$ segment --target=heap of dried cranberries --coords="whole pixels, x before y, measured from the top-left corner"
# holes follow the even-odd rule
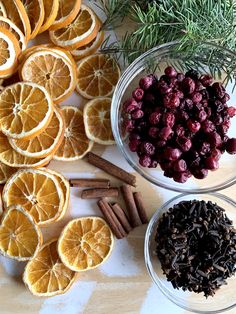
[[[206,177],[209,170],[216,170],[219,166],[219,160],[222,154],[226,151],[231,154],[236,154],[236,138],[230,138],[226,135],[230,125],[230,119],[236,115],[236,108],[227,106],[227,102],[230,98],[222,84],[218,82],[213,82],[213,78],[208,74],[200,76],[198,72],[191,70],[185,74],[176,72],[174,68],[169,66],[165,70],[165,74],[158,79],[155,75],[151,74],[141,79],[139,83],[139,87],[134,90],[131,98],[124,103],[123,108],[125,114],[124,125],[127,132],[129,132],[129,147],[131,151],[138,153],[140,165],[144,167],[155,168],[159,165],[164,172],[165,176],[172,178],[177,182],[184,183],[193,175],[196,179],[202,179]]]

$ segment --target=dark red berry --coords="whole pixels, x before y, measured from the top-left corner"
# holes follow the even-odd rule
[[[220,100],[216,100],[215,103],[216,111],[218,112],[222,112],[220,111],[224,110],[225,106]]]
[[[211,149],[210,143],[204,141],[203,144],[202,142],[198,150],[199,154],[204,156],[205,155],[209,153]]]
[[[194,133],[198,132],[200,130],[201,126],[201,124],[197,121],[196,121],[189,119],[187,122],[187,126],[190,131]]]
[[[195,104],[196,103],[200,103],[202,99],[202,94],[198,92],[196,92],[192,94],[191,97],[193,103]]]
[[[185,122],[189,120],[189,116],[187,112],[183,110],[179,112],[178,112],[177,116],[177,120],[180,121],[184,121]]]
[[[166,71],[164,71],[167,76],[171,78],[175,78],[177,76],[177,72],[176,71],[173,67],[169,66],[164,70]]]
[[[174,126],[175,122],[175,116],[174,114],[170,112],[165,112],[167,113],[164,113],[162,117],[162,121],[165,126],[168,126],[172,128]]]
[[[176,135],[179,137],[181,137],[185,135],[185,129],[182,125],[178,124],[177,126],[176,124],[175,131]]]
[[[184,93],[182,91],[178,90],[176,91],[175,92],[177,97],[179,97],[181,99],[185,98],[184,97]]]
[[[154,94],[153,94],[149,92],[147,93],[146,93],[144,97],[144,101],[147,103],[154,104],[155,102],[155,98]]]
[[[214,131],[215,130],[215,126],[212,121],[209,120],[205,120],[204,123],[203,121],[201,126],[202,130],[206,133],[210,133]]]
[[[133,152],[139,151],[138,150],[140,142],[140,140],[136,140],[134,139],[130,141],[129,144],[129,149]]]
[[[213,149],[211,152],[211,157],[216,160],[218,161],[220,159],[221,155],[221,151],[218,149]]]
[[[136,100],[133,98],[131,98],[126,101],[125,102],[123,106],[124,110],[126,113],[130,113],[137,109],[138,108],[138,104]]]
[[[198,179],[202,179],[206,178],[208,174],[208,170],[206,169],[195,169],[193,172],[194,177]]]
[[[202,75],[200,78],[200,80],[203,86],[206,87],[212,84],[213,83],[213,79],[212,76],[208,75],[210,74],[204,74],[206,75]]]
[[[150,127],[148,131],[148,135],[152,138],[154,138],[154,139],[158,137],[159,131],[159,129],[155,127]]]
[[[140,147],[140,151],[144,154],[150,156],[154,155],[155,153],[155,147],[152,143],[148,142],[144,142],[142,143],[141,143]]]
[[[184,80],[185,76],[183,73],[178,73],[177,76],[177,80],[178,82],[182,82]]]
[[[142,137],[138,134],[133,132],[131,134],[130,132],[129,139],[130,141],[135,140],[140,140],[141,138]]]
[[[176,148],[166,147],[164,150],[164,155],[163,155],[165,159],[172,161],[179,159],[181,155],[182,154],[180,150]]]
[[[228,107],[227,111],[231,119],[232,118],[236,115],[236,108],[231,106],[232,107]]]
[[[161,117],[161,113],[156,112],[152,112],[154,113],[151,113],[149,117],[149,121],[151,125],[157,125],[159,122]]]
[[[131,115],[134,120],[140,119],[144,116],[144,112],[142,110],[138,109],[134,111],[133,111]]]
[[[206,169],[213,170],[211,171],[216,170],[220,167],[219,166],[218,160],[215,159],[211,157],[209,157],[205,159],[205,165]]]
[[[193,79],[189,77],[187,77],[183,80],[182,85],[183,89],[186,94],[192,94],[195,90],[195,83]]]
[[[150,165],[147,167],[152,168],[157,168],[158,164],[159,163],[155,160],[152,160]]]
[[[221,99],[222,103],[224,103],[224,104],[228,102],[230,99],[230,97],[228,93],[225,93],[224,97],[222,98]]]
[[[198,80],[196,80],[195,83],[195,91],[198,91],[196,92],[201,91],[205,88],[204,87],[200,81]]]
[[[159,81],[157,84],[157,88],[160,93],[160,94],[164,95],[171,92],[172,90],[172,88],[164,81]]]
[[[162,140],[159,140],[155,142],[155,146],[158,148],[161,148],[166,146],[166,141]]]
[[[140,80],[139,83],[140,88],[144,90],[145,91],[149,89],[155,82],[156,80],[155,76],[151,74],[152,75],[148,75]]]
[[[129,132],[133,130],[134,128],[134,121],[132,120],[126,120],[124,123],[124,127],[127,132]]]
[[[226,143],[226,151],[230,154],[236,154],[236,138],[230,138],[232,139],[228,139],[228,141]]]
[[[163,99],[163,103],[164,107],[169,108],[175,108],[179,106],[180,104],[180,100],[176,93],[169,93],[165,95]]]
[[[167,169],[172,169],[173,167],[173,162],[172,161],[164,162],[162,161],[160,164],[161,169],[164,171],[169,170]]]
[[[173,133],[173,130],[168,126],[163,128],[162,128],[159,133],[159,138],[162,140],[166,141],[170,138]]]
[[[139,159],[139,162],[142,167],[148,167],[150,166],[152,161],[150,157],[146,155],[142,155]]]
[[[225,95],[225,90],[224,86],[220,83],[219,82],[215,82],[212,86],[213,91],[218,98],[223,98]]]
[[[184,183],[188,180],[189,176],[189,173],[187,172],[175,172],[173,176],[174,181],[180,183]]]
[[[227,133],[229,129],[231,124],[230,120],[227,120],[223,122],[220,126],[220,131],[224,134],[226,134]]]
[[[194,170],[198,169],[200,167],[201,159],[202,158],[198,157],[194,159],[189,161],[189,167]]]
[[[136,88],[133,92],[132,94],[133,98],[137,101],[141,101],[143,98],[144,94],[144,90],[140,88]]]
[[[185,172],[183,171],[187,170],[187,165],[185,161],[186,160],[181,159],[180,160],[176,160],[173,164],[173,168],[175,172]]]
[[[198,80],[199,76],[199,74],[196,70],[192,69],[190,69],[190,70],[186,72],[185,76],[188,77],[189,77],[194,80]]]
[[[186,152],[190,150],[192,146],[192,144],[191,140],[185,137],[186,136],[180,136],[182,137],[177,137],[177,140],[176,141],[179,146],[183,152]]]
[[[206,120],[207,118],[207,114],[205,110],[203,109],[201,110],[195,114],[196,119],[200,122],[202,122]]]
[[[208,134],[207,137],[208,141],[211,145],[212,148],[216,148],[220,146],[222,144],[222,140],[220,135],[216,132],[212,132]]]

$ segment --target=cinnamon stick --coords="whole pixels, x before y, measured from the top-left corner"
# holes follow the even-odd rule
[[[123,237],[127,236],[127,234],[122,226],[112,211],[112,210],[109,204],[104,199],[100,199],[97,203],[107,222],[115,236],[119,239],[123,238]]]
[[[123,227],[128,234],[132,229],[133,229],[130,224],[126,215],[124,211],[120,206],[118,203],[116,203],[112,205],[111,206],[113,210],[113,211]]]
[[[80,178],[82,179],[71,179],[70,181],[70,185],[73,186],[80,187],[97,188],[109,188],[110,186],[110,181],[107,179],[100,179],[96,178],[90,179]]]
[[[91,189],[83,190],[81,196],[82,199],[91,199],[105,197],[118,197],[119,195],[119,190],[116,188],[105,189],[101,188],[102,189]]]
[[[148,222],[148,218],[147,216],[145,207],[143,201],[142,194],[139,192],[134,192],[133,194],[135,202],[139,215],[140,218],[143,224],[149,223]]]
[[[135,186],[136,182],[136,177],[133,175],[120,168],[103,158],[91,152],[90,152],[87,154],[88,158],[88,162],[93,165],[101,169],[107,173],[121,180],[122,181],[127,183],[133,186]]]
[[[130,185],[124,184],[121,188],[122,193],[127,207],[127,209],[132,227],[136,227],[142,225],[142,223],[139,216],[137,208],[135,203],[133,194]]]

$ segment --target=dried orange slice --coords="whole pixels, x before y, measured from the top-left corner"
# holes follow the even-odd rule
[[[101,26],[101,22],[100,21],[92,9],[85,5],[81,5],[81,9],[73,22],[69,25],[54,31],[49,31],[50,38],[55,45],[60,46],[68,50],[73,50],[85,45],[89,43],[96,37]]]
[[[63,230],[59,238],[58,243],[58,252],[61,259],[64,264],[65,265],[72,270],[77,271],[83,271],[95,268],[102,264],[109,256],[112,250],[114,241],[112,232],[108,225],[102,218],[96,217],[86,217],[73,220],[68,223]]]
[[[8,18],[2,17],[0,17],[0,27],[3,27],[7,29],[15,36],[19,43],[20,48],[21,50],[25,50],[27,45],[27,43],[24,35],[18,27],[12,22]]]
[[[1,131],[0,133],[0,161],[7,165],[11,167],[22,168],[39,168],[44,166],[48,164],[52,158],[54,156],[50,155],[42,159],[39,159],[27,157],[20,154],[13,149],[9,142],[9,140],[7,136],[5,136]]]
[[[41,246],[42,242],[42,234],[39,228],[35,222],[32,216],[21,207],[17,205],[11,205],[4,214],[1,222],[0,229],[0,252],[5,256],[14,259],[18,261],[24,261],[32,259],[38,252]]]
[[[54,160],[69,161],[73,161],[78,160],[82,158],[91,150],[93,146],[93,142],[88,139],[86,135],[85,130],[83,118],[83,114],[78,108],[70,106],[63,106],[62,109],[62,113],[65,120],[65,131],[64,138],[59,148],[54,155]]]
[[[20,48],[19,43],[17,39],[11,32],[11,31],[3,27],[0,27],[0,77],[3,78],[10,76],[17,70],[17,59],[20,53]]]
[[[59,0],[43,0],[45,14],[43,24],[38,32],[41,33],[47,30],[54,22],[57,16],[59,7]]]
[[[1,162],[0,163],[0,184],[4,184],[7,180],[16,170],[17,169],[8,166]]]
[[[43,0],[21,0],[22,4],[23,2],[24,7],[29,19],[31,28],[31,32],[30,39],[31,39],[35,38],[39,31],[43,23],[44,19],[44,7]]]
[[[0,95],[0,117],[1,131],[8,136],[17,139],[31,139],[44,131],[48,126],[52,117],[54,108],[51,97],[45,88],[37,84],[30,82],[20,82],[7,87],[6,87]]]
[[[72,56],[76,59],[74,60],[79,60],[95,53],[101,45],[104,39],[105,33],[104,35],[104,31],[99,31],[95,39],[88,44],[79,48],[78,48],[75,50],[71,51]]]
[[[4,206],[7,207],[17,203],[24,209],[29,212],[37,223],[42,226],[52,223],[59,217],[63,209],[64,201],[63,193],[59,183],[56,177],[45,171],[37,169],[23,169],[16,172],[5,184],[2,195]]]
[[[40,134],[32,139],[28,140],[16,140],[9,138],[9,142],[12,147],[20,154],[27,157],[36,158],[44,158],[48,156],[53,154],[59,147],[63,139],[64,135],[65,126],[64,124],[64,120],[61,113],[56,109],[54,109],[54,114],[49,125],[44,132]]]
[[[70,24],[75,19],[77,15],[80,10],[81,4],[81,0],[59,0],[59,7],[57,15],[55,20],[53,24],[51,25],[50,30],[55,30],[60,29]]]
[[[111,56],[103,54],[97,54],[86,57],[79,62],[77,70],[78,74],[78,82],[76,88],[79,94],[85,98],[89,99],[93,99],[99,97],[105,97],[110,96],[113,92],[118,81],[120,77],[120,70],[118,65],[115,60]]]
[[[55,104],[62,101],[68,97],[74,90],[77,82],[77,78],[76,67],[71,62],[54,51],[50,49],[45,48],[40,51],[36,51],[29,56],[22,65],[20,74],[22,79],[25,81],[37,83],[46,88],[50,94]]]
[[[1,0],[0,2],[0,16],[5,17],[7,17],[7,14],[4,6]]]
[[[30,22],[27,14],[24,7],[23,3],[19,0],[1,0],[4,5],[7,15],[8,18],[23,32],[25,36],[27,41],[30,39],[31,29]]]
[[[25,269],[23,277],[24,282],[29,289],[32,294],[36,296],[49,297],[65,293],[71,286],[76,278],[76,273],[72,271],[64,265],[61,261],[59,256],[57,252],[57,240],[53,239],[44,245],[43,246],[34,258],[34,259],[28,262]]]
[[[112,131],[110,116],[111,102],[111,98],[100,98],[89,101],[84,108],[84,121],[86,134],[89,139],[100,144],[105,145],[111,145],[115,144],[115,143]]]
[[[64,204],[63,209],[60,216],[57,219],[57,221],[61,220],[64,216],[69,206],[70,196],[70,185],[68,180],[61,174],[57,172],[47,168],[43,169],[56,177],[62,189],[64,197]]]

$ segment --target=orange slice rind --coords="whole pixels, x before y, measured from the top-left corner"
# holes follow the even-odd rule
[[[43,24],[38,32],[41,33],[49,29],[49,28],[54,22],[57,16],[59,7],[59,0],[43,0],[45,14]]]
[[[78,76],[78,82],[76,88],[77,92],[82,96],[87,99],[93,99],[99,97],[107,97],[111,95],[114,91],[116,85],[120,77],[120,71],[119,67],[114,58],[108,55],[102,54],[96,54],[87,57],[81,60],[78,64],[77,70]]]
[[[50,297],[61,294],[65,293],[72,285],[76,278],[76,273],[67,268],[61,261],[59,256],[57,252],[57,240],[53,239],[45,244],[36,255],[33,260],[29,261],[25,269],[23,276],[23,280],[26,285],[32,294],[36,296],[45,297]]]
[[[65,122],[65,131],[64,138],[59,148],[55,153],[53,159],[61,161],[75,161],[81,159],[91,150],[93,146],[93,142],[88,139],[86,135],[85,130],[83,118],[83,114],[78,108],[71,106],[62,106],[62,112]]]
[[[112,250],[114,241],[113,235],[110,228],[107,224],[102,218],[96,217],[86,217],[73,220],[68,223],[63,230],[59,238],[58,243],[58,252],[61,259],[64,264],[65,265],[72,270],[80,272],[95,268],[102,264],[109,256]]]
[[[8,17],[7,16],[6,10],[3,3],[2,2],[1,0],[0,3],[0,16],[4,17]]]
[[[30,82],[20,82],[5,88],[0,95],[0,117],[1,131],[7,136],[17,139],[31,139],[44,131],[48,126],[51,120],[53,113],[53,105],[51,97],[45,88],[37,84]]]
[[[58,219],[63,209],[64,203],[64,196],[60,184],[55,176],[45,171],[38,169],[23,169],[18,171],[9,178],[4,187],[2,195],[4,207],[10,206],[14,204],[18,204],[32,216],[38,225],[43,226],[50,224]]]
[[[8,179],[17,169],[10,167],[5,164],[1,162],[0,163],[0,184],[4,184]]]
[[[89,139],[97,143],[104,145],[111,145],[115,144],[115,142],[112,131],[110,115],[111,103],[111,98],[99,98],[90,101],[85,105],[84,110],[84,121],[86,134]]]
[[[17,205],[12,205],[4,212],[1,223],[0,228],[0,252],[5,256],[14,259],[18,261],[26,261],[32,259],[36,255],[40,248],[42,243],[42,234],[39,228],[35,223],[33,217],[21,207]]]

